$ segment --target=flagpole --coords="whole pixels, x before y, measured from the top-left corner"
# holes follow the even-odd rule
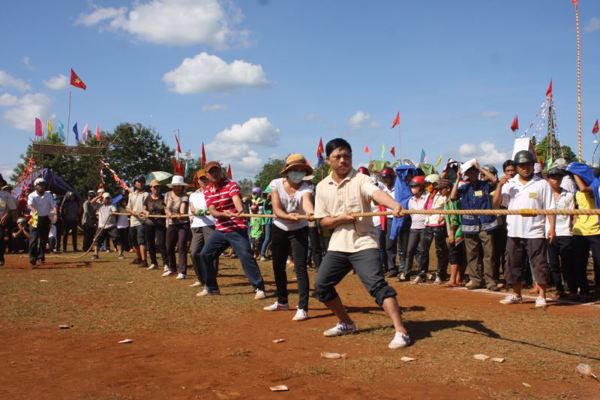
[[[582,159],[582,108],[581,85],[581,57],[580,34],[580,28],[578,6],[578,1],[574,1],[575,10],[576,24],[577,46],[577,95],[578,137],[578,159],[581,163]]]
[[[69,92],[68,103],[68,120],[66,130],[66,143],[67,147],[69,143],[69,132],[70,128],[71,108],[71,100],[72,92],[70,88]]]

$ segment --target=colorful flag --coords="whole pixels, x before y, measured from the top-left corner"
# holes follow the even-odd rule
[[[600,131],[599,122],[597,119],[592,129],[592,133],[595,134],[596,134]]]
[[[441,165],[442,160],[442,156],[440,156],[442,155],[438,156],[438,158],[435,164],[436,169],[439,168],[440,164]]]
[[[89,138],[89,131],[88,124],[86,123],[82,131],[82,137],[84,142],[88,140]]]
[[[320,138],[317,149],[317,167],[319,167],[323,164],[324,160],[323,156],[324,150],[324,148],[322,138]]]
[[[400,121],[400,114],[398,111],[393,121],[392,125],[392,129],[399,125]]]
[[[369,145],[366,145],[363,150],[363,152],[369,155],[369,157],[371,156],[371,152],[368,146]]]
[[[519,129],[519,127],[518,116],[516,115],[513,120],[511,124],[510,129],[514,132]]]
[[[394,159],[395,157],[396,159],[396,155],[395,146],[392,146],[390,149],[390,153]]]
[[[203,169],[207,161],[206,156],[204,142],[202,142],[201,154],[200,163],[200,167]]]
[[[176,153],[180,154],[181,153],[182,153],[180,145],[180,143],[179,139],[177,135],[175,135],[176,145]]]
[[[422,163],[426,163],[426,154],[423,148],[421,151],[420,157],[420,161],[418,162]]]
[[[76,122],[73,127],[73,131],[75,136],[76,141],[79,142],[79,134],[77,124],[77,122]]]
[[[553,99],[552,98],[553,85],[552,80],[551,80],[546,93],[546,97],[549,99]]]
[[[64,131],[64,127],[63,123],[59,121],[58,124],[58,135],[60,139],[60,140],[64,142],[65,138]]]
[[[385,146],[383,143],[381,146],[381,159],[383,160],[385,157]]]
[[[43,137],[43,130],[42,121],[38,118],[36,116],[35,121],[35,136],[38,137]]]
[[[71,69],[70,84],[75,87],[81,88],[81,89],[85,90],[87,86],[85,84],[79,77],[75,72],[73,69]]]
[[[101,133],[98,125],[96,126],[95,135],[96,141],[100,141],[101,139]]]
[[[572,4],[576,7],[578,6],[578,1],[580,0],[572,0]]]
[[[48,138],[52,138],[53,132],[53,125],[51,120],[48,120],[47,124],[48,134]]]
[[[228,167],[226,173],[226,177],[229,179],[233,179],[231,164],[228,164]]]
[[[184,166],[182,162],[175,158],[172,159],[173,164],[174,172],[175,175],[179,175],[183,176],[184,174]]]

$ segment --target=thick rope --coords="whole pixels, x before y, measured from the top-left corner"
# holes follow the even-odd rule
[[[424,210],[406,209],[402,211],[402,215],[484,215],[500,216],[515,215],[530,217],[541,215],[600,215],[600,209],[517,209],[515,210],[501,209],[440,210]],[[362,217],[388,216],[392,215],[392,211],[385,211],[383,212],[370,212],[350,213],[349,215],[359,218]],[[169,217],[165,215],[153,215],[137,214],[142,218],[178,218],[193,217],[196,215],[190,214],[173,214]],[[256,214],[240,213],[235,217],[246,218],[277,218],[272,214]],[[314,219],[305,215],[298,215],[298,219]],[[128,213],[113,213],[113,215],[132,215]]]

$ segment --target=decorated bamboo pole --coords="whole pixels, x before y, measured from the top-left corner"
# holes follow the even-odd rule
[[[580,28],[578,6],[578,0],[571,0],[575,8],[576,28],[577,56],[577,106],[578,128],[578,160],[581,162],[583,158],[582,155],[582,106],[581,83],[581,57],[580,34]]]

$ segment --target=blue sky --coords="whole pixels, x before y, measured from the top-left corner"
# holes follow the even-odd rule
[[[417,159],[423,147],[430,161],[440,156],[462,159],[478,156],[482,161],[498,164],[511,152],[514,136],[509,129],[512,118],[518,113],[522,132],[534,119],[552,77],[561,141],[577,149],[575,17],[571,0],[429,1],[188,0],[90,1],[24,1],[4,3],[0,17],[0,96],[1,173],[13,168],[33,136],[34,116],[66,123],[68,91],[64,78],[72,66],[88,86],[86,92],[73,88],[72,121],[111,130],[120,122],[140,122],[161,132],[166,142],[174,146],[173,130],[180,129],[183,150],[198,154],[204,140],[209,157],[232,163],[235,177],[251,177],[269,157],[284,157],[291,152],[303,152],[314,163],[318,140],[341,136],[347,138],[355,148],[355,165],[368,161],[361,149],[367,144],[378,158],[381,145],[394,146],[403,157]],[[581,0],[584,158],[591,160],[594,145],[591,128],[600,111],[600,1]],[[401,113],[400,135],[389,127],[397,111]]]

